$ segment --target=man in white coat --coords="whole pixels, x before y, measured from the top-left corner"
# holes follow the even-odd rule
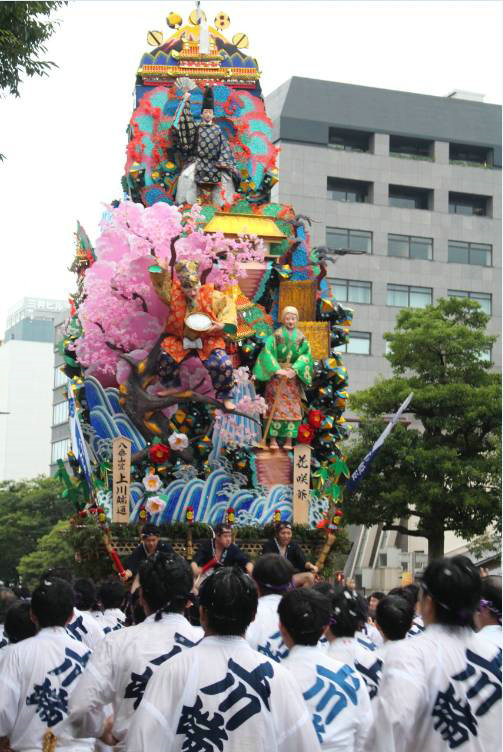
[[[65,628],[73,613],[74,594],[70,585],[63,580],[55,579],[42,583],[34,590],[31,601],[32,617],[39,631],[36,635],[4,649],[0,655],[0,737],[8,737],[11,749],[17,752],[32,752],[56,748],[76,752],[91,752],[94,746],[94,739],[74,739],[64,725],[68,710],[68,704],[79,677],[86,665],[91,653],[87,646],[69,636]]]
[[[226,567],[218,570],[203,582],[200,592],[200,619],[205,631],[205,638],[193,649],[182,653],[160,668],[149,684],[143,700],[133,719],[126,742],[127,752],[148,752],[165,749],[173,752],[319,752],[320,748],[307,708],[295,680],[282,666],[253,650],[243,637],[255,615],[257,607],[257,590],[251,578],[236,568]]]
[[[465,752],[494,752],[501,749],[501,650],[472,631],[473,614],[479,605],[481,588],[479,572],[466,556],[438,559],[429,564],[423,576],[420,603],[426,629],[422,635],[403,641],[387,654],[375,706],[374,721],[367,745],[368,752],[445,752],[450,749]]]
[[[203,636],[202,629],[192,626],[183,615],[193,584],[193,574],[190,566],[186,560],[174,554],[155,553],[153,557],[143,562],[139,569],[140,599],[147,617],[141,624],[112,632],[106,636],[97,648],[71,699],[69,724],[75,736],[82,737],[93,736],[121,750],[132,718],[140,704],[149,681],[158,669],[182,651],[195,645]],[[112,705],[112,718],[109,711],[108,704]]]
[[[370,699],[363,679],[353,667],[332,658],[318,644],[321,636],[327,628],[331,615],[331,606],[328,598],[315,590],[303,588],[285,594],[279,606],[280,630],[284,641],[291,653],[282,663],[295,677],[307,703],[322,750],[334,752],[361,752],[372,720]]]

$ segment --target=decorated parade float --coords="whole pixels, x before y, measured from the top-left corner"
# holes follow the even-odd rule
[[[305,537],[325,558],[341,518],[341,488],[349,474],[339,445],[348,433],[344,415],[349,380],[338,348],[346,342],[353,312],[336,301],[325,278],[328,249],[311,247],[309,218],[272,199],[278,178],[278,150],[272,140],[272,123],[266,112],[257,61],[248,53],[248,37],[242,33],[225,36],[231,19],[222,11],[211,24],[197,7],[186,20],[173,12],[166,19],[172,35],[164,41],[162,32],[150,31],[147,39],[154,49],[142,56],[136,76],[135,105],[128,127],[128,142],[121,198],[107,206],[94,245],[78,224],[75,256],[71,268],[77,279],[61,349],[68,386],[72,440],[69,473],[60,460],[59,473],[75,506],[75,527],[109,529],[108,552],[124,552],[137,540],[139,527],[147,521],[158,525],[164,534],[181,538],[189,558],[196,530],[224,521],[252,542],[264,537],[263,527],[284,519],[304,526]]]

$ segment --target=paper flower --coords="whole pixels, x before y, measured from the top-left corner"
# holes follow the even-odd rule
[[[156,492],[160,489],[161,485],[161,480],[159,476],[153,472],[152,467],[144,477],[142,481],[145,488],[147,492]]]
[[[166,506],[166,502],[158,496],[150,497],[146,503],[145,507],[148,513],[151,515],[159,514],[163,512]]]
[[[320,410],[310,410],[308,413],[308,422],[310,426],[314,429],[319,429],[325,417]]]
[[[168,442],[170,446],[173,451],[181,451],[186,448],[187,448],[189,443],[188,438],[185,434],[175,432],[169,437]]]
[[[298,429],[297,439],[298,443],[305,444],[310,444],[314,436],[314,429],[310,425],[306,424],[301,424]]]
[[[163,463],[164,461],[168,460],[171,454],[171,449],[167,446],[161,443],[151,445],[148,450],[149,460],[157,464]]]

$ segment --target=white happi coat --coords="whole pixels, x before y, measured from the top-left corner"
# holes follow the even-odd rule
[[[416,636],[423,633],[425,629],[424,621],[420,615],[416,615],[412,622],[411,628],[407,631],[406,637],[409,638]]]
[[[495,645],[496,647],[503,648],[503,634],[501,625],[487,625],[481,629],[478,633],[480,637]]]
[[[101,736],[106,718],[112,713],[105,705],[112,704],[114,719],[112,733],[120,743],[116,748],[121,750],[132,717],[142,699],[149,680],[162,664],[168,661],[183,650],[196,644],[203,637],[203,629],[192,626],[182,614],[165,614],[156,622],[154,613],[138,625],[109,633],[98,646],[71,699],[69,721],[72,733],[77,737]]]
[[[368,752],[445,752],[452,749],[461,752],[494,752],[501,749],[501,650],[490,644],[467,627],[450,628],[437,624],[428,626],[423,634],[409,640],[403,640],[391,651],[387,651],[377,699],[374,708],[374,721],[367,745]]]
[[[103,631],[107,635],[110,631],[114,631],[124,627],[126,620],[126,616],[122,610],[118,608],[110,608],[103,611],[92,612],[93,619],[94,617]]]
[[[80,610],[74,607],[72,619],[66,627],[68,633],[76,640],[82,642],[90,648],[94,650],[98,644],[103,638],[105,634],[102,628],[96,619],[88,612]]]
[[[278,594],[270,594],[259,598],[257,611],[255,620],[251,623],[246,632],[245,637],[251,647],[275,661],[280,662],[286,658],[288,654],[288,650],[282,639],[279,629],[279,625],[278,606],[281,600],[282,596]]]
[[[0,653],[0,737],[7,736],[10,740],[10,746],[17,752],[40,752],[43,747],[43,736],[50,731],[58,738],[57,747],[77,752],[88,752],[94,748],[94,739],[76,740],[70,736],[64,724],[68,711],[68,701],[87,662],[91,652],[86,645],[71,638],[63,627],[42,628],[35,636],[9,646]]]
[[[306,752],[319,752],[320,748],[309,713],[294,677],[279,664],[258,653],[241,637],[208,636],[196,647],[179,655],[168,665],[161,667],[149,684],[143,702],[134,717],[126,741],[126,752],[149,752],[161,750],[172,752]]]
[[[283,665],[295,676],[311,714],[314,727],[323,750],[342,752],[359,752],[362,748],[372,720],[372,714],[369,696],[361,676],[350,666],[332,658],[323,650],[315,646],[294,645]]]
[[[368,691],[370,699],[373,700],[377,694],[382,668],[382,657],[378,650],[371,650],[365,646],[364,642],[356,637],[351,638],[349,637],[339,637],[329,643],[327,652],[330,657],[343,663],[346,663],[357,670],[362,676]]]

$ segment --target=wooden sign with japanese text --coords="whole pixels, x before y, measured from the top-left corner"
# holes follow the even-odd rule
[[[113,465],[112,488],[113,493],[112,516],[112,522],[125,523],[129,522],[130,475],[131,457],[131,440],[123,437],[118,437],[113,440]]]
[[[293,484],[293,522],[297,524],[307,524],[308,520],[310,489],[311,455],[311,446],[303,444],[297,444],[294,449]]]

